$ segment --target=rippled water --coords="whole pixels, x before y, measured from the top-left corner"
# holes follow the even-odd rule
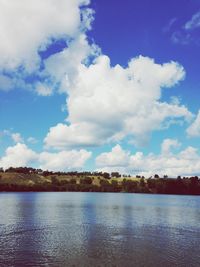
[[[0,193],[0,267],[15,266],[19,267],[30,266],[53,266],[57,267],[64,266],[124,266],[150,266],[155,267],[159,266],[166,267],[180,266],[193,267],[200,266],[200,197],[194,196],[178,196],[134,194],[100,193],[60,193]]]

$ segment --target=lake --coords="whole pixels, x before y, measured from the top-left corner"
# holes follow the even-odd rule
[[[51,192],[49,193],[0,193],[0,267],[14,266],[18,267],[33,266],[53,266],[57,267],[66,266],[119,266],[126,267],[130,266],[165,267],[183,266],[187,267],[200,266],[200,196],[188,196],[166,195],[111,193],[95,193]]]

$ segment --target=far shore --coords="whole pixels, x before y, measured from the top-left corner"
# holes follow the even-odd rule
[[[139,193],[161,194],[196,195],[200,195],[200,180],[198,176],[188,177],[183,177],[171,178],[166,175],[162,178],[157,175],[153,177],[147,178],[138,175],[135,177],[128,175],[122,175],[117,172],[114,172],[110,174],[105,172],[54,172],[44,171],[36,169],[24,167],[18,168],[10,168],[5,171],[1,169],[0,174],[0,192],[94,192]]]

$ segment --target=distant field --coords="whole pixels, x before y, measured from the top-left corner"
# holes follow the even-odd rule
[[[126,180],[139,181],[141,180],[141,178],[131,177],[121,177],[119,178],[113,178],[109,179],[112,181],[113,180],[120,182],[121,182],[125,179]]]
[[[13,173],[1,173],[0,176],[0,183],[17,184],[29,185],[33,184],[50,183],[51,183],[52,176],[53,177],[57,177],[55,178],[59,180],[57,181],[69,181],[74,178],[79,185],[80,181],[80,180],[85,178],[85,176],[75,177],[77,176],[63,175],[50,175],[46,177],[42,176],[44,175],[34,174],[33,174]],[[105,180],[111,183],[112,181],[116,181],[120,183],[125,179],[125,180],[140,181],[140,178],[132,177],[123,177],[117,178],[115,177],[108,179],[98,176],[86,176],[91,178],[93,182],[93,184],[99,186],[100,184],[100,180]]]
[[[88,173],[70,173],[30,172],[25,173],[21,172],[0,172],[0,192],[5,191],[28,191],[63,191],[99,192],[117,192],[140,193],[174,194],[185,194],[200,195],[200,179],[196,176],[188,178],[183,177],[171,178],[166,177],[162,178],[157,177],[153,178],[145,179],[134,177],[119,177],[105,178],[110,174],[106,173],[101,173],[96,176],[92,175],[88,175]]]

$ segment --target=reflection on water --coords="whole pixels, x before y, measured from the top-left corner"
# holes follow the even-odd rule
[[[57,267],[64,266],[149,266],[155,267],[160,266],[166,267],[171,266],[200,266],[200,249],[199,245],[200,235],[200,197],[194,196],[179,196],[132,194],[100,193],[0,193],[0,267],[19,266],[53,266]]]

